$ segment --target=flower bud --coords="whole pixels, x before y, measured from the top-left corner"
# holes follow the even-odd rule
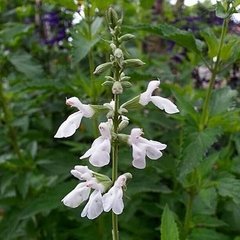
[[[121,84],[121,82],[117,81],[115,81],[112,88],[112,93],[115,94],[121,94],[123,92],[123,88]]]
[[[106,81],[101,84],[103,86],[112,86],[114,82],[112,81]]]
[[[116,11],[112,8],[110,7],[107,12],[107,19],[109,24],[111,28],[113,28],[117,25],[118,19],[118,15]]]
[[[123,41],[127,41],[132,39],[136,37],[135,36],[131,34],[126,34],[122,36],[118,39],[121,44]]]
[[[112,66],[112,62],[107,62],[105,63],[104,63],[96,67],[95,72],[94,70],[93,74],[100,74],[105,71],[111,68]]]
[[[126,143],[128,143],[129,135],[123,134],[118,134],[117,136],[120,141]]]
[[[124,60],[123,63],[125,67],[138,67],[143,65],[146,64],[139,59],[126,59],[128,60]]]
[[[120,131],[127,127],[129,123],[129,119],[127,117],[123,116],[122,115],[122,120],[119,125],[118,128],[119,132]]]
[[[128,88],[132,86],[132,84],[128,81],[123,81],[121,82],[123,87]]]

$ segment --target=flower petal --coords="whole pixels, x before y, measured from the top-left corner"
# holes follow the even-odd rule
[[[132,162],[133,166],[139,169],[142,169],[146,167],[146,161],[145,157],[146,155],[146,150],[143,144],[142,144],[141,148],[137,146],[134,143],[132,146],[133,151],[132,156],[133,154],[133,160]]]
[[[160,83],[160,81],[158,80],[153,80],[155,81],[150,81],[149,83],[146,91],[140,95],[139,103],[144,106],[148,104],[151,100],[151,96],[154,90],[157,89]]]
[[[57,138],[64,138],[72,136],[75,132],[77,128],[79,128],[81,121],[81,120],[83,116],[82,112],[78,111],[70,115],[60,126],[57,132],[54,137]]]
[[[154,160],[158,159],[162,156],[162,152],[156,148],[152,147],[153,146],[148,146],[146,149],[146,153],[149,158]]]
[[[97,217],[102,213],[103,209],[102,196],[100,191],[96,190],[94,190],[90,196],[88,203],[87,203],[82,212],[81,215],[83,217],[87,216],[89,219],[93,219]]]
[[[153,146],[157,148],[159,150],[163,150],[168,146],[165,144],[163,144],[157,141],[151,140],[149,140],[149,143]]]
[[[96,138],[92,144],[90,149],[85,152],[86,153],[79,158],[82,159],[89,157],[90,155],[91,157],[91,155],[96,149],[104,140],[104,137],[103,139],[101,135],[99,138],[98,136],[97,140]]]
[[[72,97],[68,99],[66,99],[66,104],[72,106],[70,107],[75,107],[79,109],[82,113],[84,117],[89,118],[93,116],[94,112],[93,108],[90,105],[81,103],[81,101],[76,97]]]
[[[86,183],[80,183],[69,193],[62,199],[63,204],[69,207],[74,208],[78,207],[82,202],[88,199],[90,192],[90,188],[86,187],[85,184]]]
[[[169,100],[169,99],[158,96],[153,96],[152,95],[151,100],[155,106],[157,106],[159,109],[164,110],[166,110],[164,111],[170,114],[173,114],[179,112],[179,111],[176,105]]]
[[[124,208],[123,197],[123,193],[122,188],[118,188],[116,192],[116,195],[113,202],[112,207],[112,211],[116,214],[118,215],[122,213]]]

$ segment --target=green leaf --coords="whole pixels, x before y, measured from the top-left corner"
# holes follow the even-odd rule
[[[232,199],[236,204],[240,204],[240,180],[233,177],[225,177],[220,179],[219,178],[217,185],[218,193],[223,197],[228,197]]]
[[[5,44],[9,43],[9,41],[13,40],[16,36],[25,34],[26,33],[32,28],[32,25],[28,25],[20,23],[16,23],[10,22],[11,23],[7,23],[2,26],[2,30],[0,32],[0,42],[3,41],[7,43]]]
[[[221,227],[225,227],[228,225],[225,222],[217,218],[212,216],[202,215],[198,215],[193,217],[193,221],[196,226],[208,227],[211,228]]]
[[[210,113],[212,116],[215,115],[223,113],[227,111],[233,106],[233,101],[235,97],[236,99],[238,92],[235,90],[233,90],[229,87],[224,87],[226,88],[221,88],[214,91],[211,98],[210,107]]]
[[[177,44],[187,49],[196,53],[200,53],[202,49],[203,45],[203,42],[198,39],[196,39],[192,33],[184,30],[181,30],[173,26],[166,24],[160,24],[156,26],[150,25],[140,25],[134,26],[134,30],[142,30],[160,35],[162,38],[173,41]]]
[[[216,15],[217,17],[225,19],[226,18],[230,15],[229,14],[224,7],[220,1],[217,1],[216,6]]]
[[[203,228],[196,228],[195,230],[194,228],[189,238],[189,240],[232,240],[232,239],[221,233],[219,233],[211,229]]]
[[[166,205],[163,212],[161,222],[161,240],[179,240],[179,235],[177,225],[175,221],[173,212],[168,208],[168,205]]]
[[[37,61],[33,59],[31,55],[26,52],[22,51],[18,51],[20,52],[13,53],[9,55],[9,60],[15,67],[18,71],[23,73],[24,74],[30,79],[34,79],[39,78],[43,76],[43,70],[41,65],[36,62]]]
[[[91,26],[91,33],[93,36],[97,34],[99,31],[103,22],[103,18],[101,17],[96,17],[93,22]]]
[[[72,57],[73,65],[77,64],[79,62],[84,58],[85,58],[91,49],[100,39],[100,37],[99,36],[92,39],[91,40],[82,35],[80,32],[74,32],[72,35],[73,40],[72,42],[73,46],[72,51]]]
[[[219,46],[219,42],[216,36],[212,30],[213,29],[208,28],[204,30],[201,33],[201,34],[206,42],[208,47],[208,54],[210,58],[214,58],[213,57],[217,56]]]
[[[217,138],[221,133],[221,129],[219,128],[207,128],[202,131],[196,132],[191,133],[188,137],[188,141],[189,143],[186,147],[183,153],[182,161],[180,165],[180,178],[184,177],[185,176],[189,173],[193,171],[203,160],[207,151],[211,146],[214,142],[216,142]]]
[[[195,214],[199,214],[210,215],[215,214],[217,205],[217,198],[218,196],[215,188],[213,187],[205,189],[201,189],[196,197],[195,196],[193,207],[193,211]]]

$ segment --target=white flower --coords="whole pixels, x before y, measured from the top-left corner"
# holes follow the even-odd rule
[[[87,186],[86,182],[81,182],[83,183],[80,183],[69,193],[62,199],[63,204],[69,207],[74,208],[78,207],[82,202],[87,200],[89,196],[91,189],[91,188]]]
[[[85,166],[77,165],[77,167],[76,165],[72,171],[71,169],[71,173],[72,175],[80,180],[87,180],[85,181],[92,179],[93,175],[92,171],[87,168],[89,167]]]
[[[112,210],[117,215],[122,213],[124,207],[123,198],[123,191],[122,187],[125,186],[126,181],[127,177],[124,175],[122,175],[118,177],[114,184],[108,192],[103,195],[103,208],[105,212],[109,212],[112,208]]]
[[[158,96],[152,96],[153,91],[159,87],[160,81],[158,80],[153,80],[155,81],[150,81],[149,83],[146,91],[140,95],[139,103],[144,106],[151,102],[160,109],[170,114],[173,114],[179,112],[179,111],[176,105],[172,103],[169,99]]]
[[[66,99],[66,104],[71,106],[72,107],[76,107],[79,111],[72,114],[61,124],[57,132],[54,137],[57,138],[63,138],[72,136],[75,132],[77,128],[79,128],[81,121],[82,117],[90,118],[93,116],[94,112],[93,108],[89,105],[85,104],[82,104],[80,100],[76,97],[72,97],[68,99]]]
[[[94,190],[90,196],[88,203],[86,205],[83,210],[81,214],[81,217],[85,217],[86,215],[89,219],[93,219],[99,216],[103,211],[102,195],[100,190]]]
[[[110,161],[111,141],[111,129],[112,125],[111,122],[106,122],[104,123],[100,123],[99,128],[99,129],[101,136],[94,140],[91,147],[84,155],[79,158],[82,159],[89,157],[89,161],[93,166],[100,167],[107,165]]]
[[[168,146],[165,144],[163,144],[157,141],[149,140],[146,139],[140,136],[144,133],[142,132],[141,128],[135,128],[131,130],[131,133],[129,137],[128,142],[132,147],[133,152],[132,153],[133,159],[132,163],[134,167],[141,169],[145,168],[146,166],[146,156],[150,158],[151,159],[155,160],[161,157],[163,153],[160,151],[164,149]]]

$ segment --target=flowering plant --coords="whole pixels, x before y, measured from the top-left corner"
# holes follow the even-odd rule
[[[81,216],[93,219],[99,216],[103,211],[108,212],[112,209],[113,240],[119,240],[117,215],[123,212],[124,205],[123,196],[127,180],[132,177],[131,173],[124,173],[118,177],[118,160],[119,142],[122,141],[128,144],[132,147],[133,166],[139,169],[146,168],[146,157],[154,160],[159,159],[162,155],[162,151],[168,146],[157,141],[149,140],[142,137],[143,131],[139,128],[132,128],[130,135],[120,133],[128,125],[129,120],[126,116],[129,104],[139,104],[144,106],[151,102],[160,109],[167,113],[172,114],[179,112],[177,106],[168,99],[154,95],[154,91],[161,85],[159,80],[150,81],[146,90],[138,96],[124,103],[120,107],[120,95],[123,94],[125,86],[132,86],[129,81],[130,77],[124,74],[125,69],[131,67],[137,67],[144,64],[140,59],[125,59],[123,52],[122,43],[134,37],[130,34],[121,35],[121,30],[122,18],[119,18],[115,10],[110,8],[107,13],[107,18],[112,39],[110,45],[112,52],[110,56],[110,61],[100,65],[95,69],[94,74],[100,74],[110,69],[113,75],[104,77],[108,80],[102,85],[107,85],[112,87],[113,100],[100,106],[92,106],[89,104],[84,104],[76,97],[72,97],[66,100],[66,104],[72,107],[76,107],[78,111],[70,115],[61,125],[56,133],[55,138],[65,138],[73,135],[80,125],[82,117],[90,118],[96,113],[94,109],[98,109],[98,112],[107,111],[106,117],[108,122],[99,123],[99,127],[100,136],[94,140],[90,148],[79,159],[89,158],[89,162],[96,167],[102,167],[112,163],[112,179],[105,175],[100,174],[90,170],[85,166],[75,166],[70,173],[81,181],[75,188],[62,199],[63,204],[69,207],[75,208],[88,199],[88,201],[82,212]]]

